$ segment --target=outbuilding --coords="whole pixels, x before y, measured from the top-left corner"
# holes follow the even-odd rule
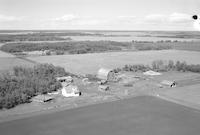
[[[102,80],[109,81],[116,81],[116,77],[114,71],[110,69],[102,68],[101,67],[98,71],[97,75],[97,79],[98,78]]]
[[[60,82],[62,85],[64,87],[71,84],[73,82],[73,78],[70,76],[65,76],[61,77],[57,77],[56,80]]]
[[[163,85],[170,87],[176,87],[177,83],[174,81],[164,80],[160,83]]]
[[[53,97],[52,97],[48,95],[38,95],[34,97],[33,96],[32,101],[37,102],[42,102],[40,103],[47,102],[53,100]]]
[[[147,71],[143,73],[145,75],[154,76],[163,75],[161,73],[150,70],[148,71]]]

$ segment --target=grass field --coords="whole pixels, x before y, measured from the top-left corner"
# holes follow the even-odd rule
[[[51,63],[57,66],[59,66],[63,67],[68,71],[73,73],[82,74],[93,74],[97,73],[98,69],[102,67],[109,68],[114,68],[121,67],[127,64],[151,64],[152,61],[161,59],[164,60],[185,61],[189,64],[200,64],[200,54],[199,52],[191,51],[168,50],[164,50],[160,51],[148,51],[128,52],[118,52],[98,53],[87,54],[71,55],[51,56],[30,57],[28,59],[35,61],[39,63]]]

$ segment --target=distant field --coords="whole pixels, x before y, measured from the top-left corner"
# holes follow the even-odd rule
[[[0,51],[0,73],[6,70],[12,69],[14,66],[33,66],[34,64],[34,62],[30,62],[32,61],[17,58],[13,55],[5,52]]]
[[[151,64],[152,61],[160,59],[164,60],[185,61],[189,64],[200,64],[200,52],[190,51],[166,50],[163,50],[161,51],[148,51],[128,52],[119,52],[99,53],[86,54],[72,55],[48,56],[32,57],[27,58],[29,59],[40,63],[51,63],[57,66],[59,66],[63,67],[68,71],[73,73],[84,74],[95,74],[98,70],[98,69],[102,67],[109,68],[114,68],[121,67],[127,64]]]
[[[11,58],[16,57],[11,54],[1,51],[0,52],[0,58],[9,58],[7,57]]]
[[[8,57],[6,58],[0,58],[0,73],[6,70],[9,70],[16,66],[22,66],[29,67],[34,65],[34,63],[21,59],[13,57],[14,58],[9,57],[11,58]]]

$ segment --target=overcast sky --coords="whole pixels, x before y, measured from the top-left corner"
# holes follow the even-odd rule
[[[192,25],[193,21],[190,17],[194,14],[200,14],[200,0],[0,0],[0,29],[80,29],[111,30],[194,30]]]

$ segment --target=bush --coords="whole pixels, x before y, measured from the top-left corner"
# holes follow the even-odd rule
[[[138,43],[134,45],[135,49],[140,50],[161,50],[172,49],[172,45],[165,43]]]
[[[60,83],[56,81],[56,77],[59,76],[68,75],[63,68],[59,67],[56,67],[52,65],[46,64],[41,64],[32,68],[16,67],[14,67],[13,72],[12,74],[6,73],[1,76],[0,77],[0,105],[0,109],[5,108],[10,108],[15,106],[19,104],[30,102],[30,98],[40,93],[43,94],[53,91],[54,91],[61,87]]]
[[[133,71],[131,72],[143,71],[143,72],[148,70],[151,68],[149,66],[141,65],[143,64],[139,64],[137,65],[126,65],[121,69],[124,71]],[[119,69],[118,68],[118,70],[119,70]]]
[[[61,50],[56,50],[56,55],[64,55],[65,52]]]

